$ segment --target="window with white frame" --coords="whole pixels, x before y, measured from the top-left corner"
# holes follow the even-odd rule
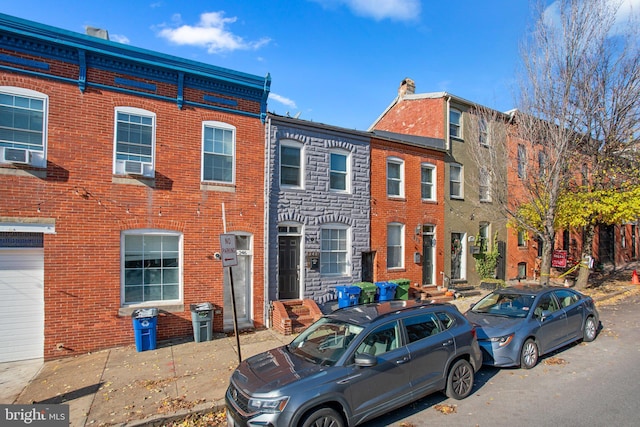
[[[517,239],[517,246],[520,247],[526,247],[527,245],[528,238],[528,234],[526,230],[518,230]]]
[[[294,141],[282,141],[280,145],[280,182],[281,186],[288,187],[301,188],[303,187],[302,176],[303,167],[302,158],[302,153],[303,145]]]
[[[402,159],[391,157],[387,159],[387,195],[393,197],[404,197],[404,163]]]
[[[484,117],[480,117],[478,121],[478,131],[479,143],[484,146],[488,146],[489,144],[489,124],[487,121]]]
[[[155,130],[156,115],[152,112],[137,108],[127,107],[116,107],[115,112],[115,141],[114,146],[115,156],[114,173],[140,175],[150,177],[154,176]]]
[[[491,173],[487,167],[481,167],[479,170],[479,197],[480,201],[489,202],[491,201],[491,186],[492,180]]]
[[[400,268],[404,268],[404,224],[398,223],[390,223],[387,227],[387,269]]]
[[[491,251],[490,228],[490,224],[487,222],[481,222],[479,225],[479,231],[478,233],[480,241],[475,244],[482,247],[484,251]]]
[[[329,169],[330,179],[330,189],[334,191],[345,192],[350,192],[350,157],[348,152],[341,150],[334,150],[330,152],[330,165]]]
[[[44,94],[31,90],[16,87],[0,86],[0,162],[11,163],[22,163],[40,167],[46,167],[47,124],[48,106],[48,96]]]
[[[235,138],[236,130],[234,126],[225,123],[213,121],[203,121],[202,140],[202,180],[226,183],[233,183],[235,174]]]
[[[459,110],[452,108],[449,113],[449,133],[450,137],[462,139],[462,114]]]
[[[122,256],[122,301],[124,305],[169,302],[181,301],[182,295],[182,233],[160,230],[130,230],[123,233],[121,246]]]
[[[519,144],[517,148],[517,173],[519,178],[526,178],[526,150],[525,145]]]
[[[424,164],[424,162],[421,166],[421,196],[422,200],[429,200],[431,201],[436,200],[436,175],[435,166],[431,164]]]
[[[450,198],[463,198],[463,169],[462,165],[458,164],[450,164]]]
[[[349,235],[350,227],[338,224],[329,224],[321,227],[320,244],[320,273],[324,275],[344,275],[348,274],[348,268],[350,261],[349,257],[350,253],[349,248],[351,247],[349,239]]]

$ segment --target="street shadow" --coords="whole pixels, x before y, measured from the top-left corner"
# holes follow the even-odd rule
[[[380,427],[394,425],[403,420],[429,408],[433,407],[446,401],[451,404],[456,405],[458,401],[453,399],[449,399],[443,392],[435,392],[431,394],[388,413],[363,424],[362,427]],[[471,394],[476,393],[492,379],[501,369],[488,366],[483,366],[475,375],[473,388]]]
[[[103,383],[102,382],[91,385],[69,392],[50,398],[39,401],[34,401],[33,404],[60,404],[68,402],[88,395],[93,395],[97,393]]]

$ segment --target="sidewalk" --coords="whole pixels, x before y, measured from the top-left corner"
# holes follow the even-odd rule
[[[3,392],[1,403],[26,404],[69,404],[71,426],[77,427],[86,425],[105,426],[141,425],[164,418],[210,408],[223,407],[225,393],[231,373],[239,363],[235,336],[227,337],[221,334],[211,341],[197,343],[189,340],[158,342],[158,349],[137,352],[134,345],[105,350],[85,355],[40,363],[41,368],[13,400]],[[269,329],[240,335],[242,359],[291,341],[292,336],[283,336]],[[2,368],[0,384],[4,384],[10,371]],[[26,362],[17,362],[15,367]],[[33,362],[29,364],[33,370]]]

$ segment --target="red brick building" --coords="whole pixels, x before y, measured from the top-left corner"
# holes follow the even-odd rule
[[[264,173],[264,119],[270,79],[194,62],[6,16],[0,14],[0,286],[0,361],[42,357],[53,358],[134,342],[131,313],[139,308],[158,307],[157,340],[192,334],[191,303],[209,302],[213,304],[213,330],[231,329],[229,285],[219,258],[221,233],[234,234],[239,262],[233,269],[240,326],[261,327],[265,322],[263,239]]]
[[[444,143],[442,139],[418,137],[374,130],[371,142],[371,248],[374,257],[374,281],[387,281],[395,279],[409,279],[412,287],[419,288],[423,285],[443,285],[443,253],[446,247],[444,236],[444,195],[442,190],[444,179]]]

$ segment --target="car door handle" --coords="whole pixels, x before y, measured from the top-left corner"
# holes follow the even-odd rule
[[[398,365],[406,363],[411,360],[409,356],[406,356],[400,359],[396,360],[396,364]]]
[[[453,344],[453,340],[450,339],[446,341],[443,344],[443,346],[449,346]]]

